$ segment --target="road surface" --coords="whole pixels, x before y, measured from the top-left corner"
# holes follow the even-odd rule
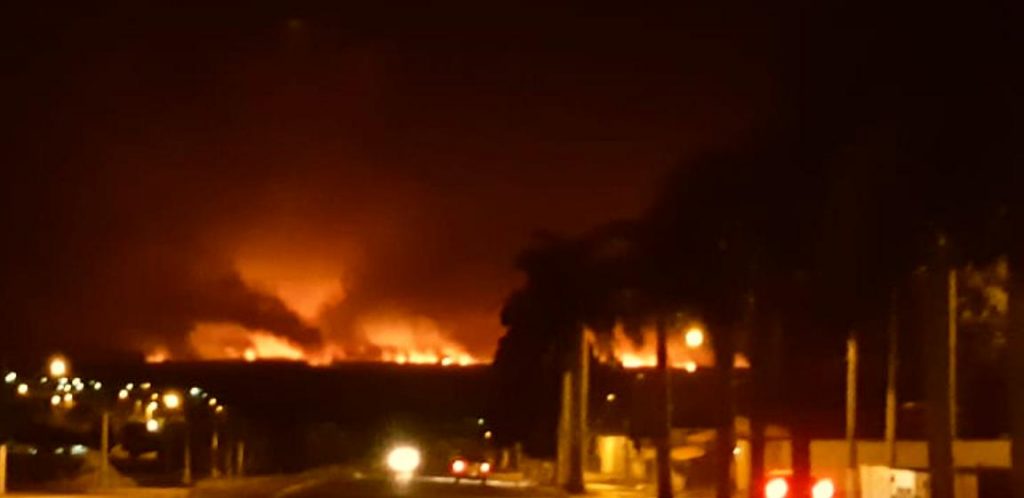
[[[194,489],[189,498],[233,498],[243,496],[249,498],[435,498],[551,498],[558,496],[548,489],[520,486],[514,483],[495,482],[485,485],[472,481],[466,481],[456,484],[451,479],[426,477],[401,484],[381,477],[365,477],[340,474],[309,476],[284,483],[277,481],[258,482],[239,488],[234,487]]]

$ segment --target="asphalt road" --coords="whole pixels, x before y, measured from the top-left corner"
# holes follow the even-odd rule
[[[539,488],[522,487],[513,483],[495,482],[484,485],[474,481],[464,481],[457,484],[448,478],[425,477],[402,483],[379,477],[354,477],[350,475],[321,476],[293,481],[284,486],[268,481],[266,486],[248,486],[243,489],[209,489],[190,495],[194,498],[233,498],[240,495],[249,498],[437,498],[549,498],[554,496],[551,491]]]
[[[384,479],[376,478],[357,479],[342,477],[299,483],[279,492],[275,498],[331,498],[335,497],[354,498],[441,498],[448,497],[471,498],[529,498],[548,495],[536,489],[520,488],[501,483],[490,483],[485,485],[475,482],[463,482],[456,484],[447,478],[423,478],[404,483],[399,483]]]

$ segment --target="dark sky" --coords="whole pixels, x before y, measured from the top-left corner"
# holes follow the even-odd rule
[[[658,192],[658,183],[672,166],[710,147],[726,144],[781,102],[779,68],[791,36],[769,11],[738,14],[727,9],[635,12],[542,8],[519,11],[448,4],[415,10],[333,7],[158,10],[132,3],[7,12],[2,42],[3,140],[3,347],[43,350],[59,347],[70,353],[165,346],[177,352],[186,350],[188,333],[198,322],[233,322],[314,344],[322,334],[334,339],[354,337],[360,318],[381,313],[428,325],[487,356],[501,332],[496,312],[518,279],[510,260],[537,229],[577,233],[603,221],[642,213]],[[280,292],[280,282],[342,289],[315,318],[305,317]]]

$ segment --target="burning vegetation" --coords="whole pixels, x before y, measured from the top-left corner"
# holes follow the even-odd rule
[[[320,341],[302,341],[276,330],[233,321],[198,321],[189,332],[187,342],[193,356],[203,360],[236,361],[252,362],[261,360],[298,361],[319,367],[340,361],[375,361],[402,364],[433,364],[445,366],[466,366],[490,360],[471,353],[468,348],[453,339],[436,321],[424,316],[392,310],[359,313],[353,318],[337,323],[330,314],[344,305],[347,296],[340,278],[324,277],[337,270],[320,265],[292,265],[245,258],[236,264],[238,273],[246,286],[279,302],[304,325],[318,332]],[[144,359],[151,363],[160,363],[176,358],[164,344],[148,348]]]

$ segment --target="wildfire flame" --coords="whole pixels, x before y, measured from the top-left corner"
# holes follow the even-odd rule
[[[610,337],[602,339],[598,334],[588,333],[596,345],[599,359],[603,362],[620,364],[626,369],[651,368],[657,366],[656,343],[657,345],[656,332],[653,328],[643,330],[639,341],[635,341],[628,336],[621,325],[617,325]],[[694,372],[699,368],[714,367],[713,351],[707,341],[695,348],[686,344],[684,331],[690,328],[685,329],[669,331],[667,345],[668,361],[671,368]],[[737,354],[735,360],[735,368],[749,368],[749,363],[743,355]]]
[[[310,258],[264,258],[250,254],[236,260],[236,270],[247,285],[277,297],[303,321],[321,330],[324,345],[313,348],[306,347],[267,330],[251,329],[236,323],[204,322],[196,324],[189,334],[189,343],[197,356],[203,359],[255,362],[260,360],[301,361],[317,367],[339,361],[379,361],[403,364],[434,364],[444,366],[464,366],[482,362],[456,341],[437,323],[428,317],[396,310],[381,311],[355,319],[354,330],[334,331],[322,316],[325,310],[342,302],[346,295],[341,279],[324,275],[340,275],[338,267]],[[146,362],[158,363],[171,359],[170,352],[164,346],[150,349]]]
[[[384,314],[364,319],[361,323],[362,334],[370,344],[381,352],[380,360],[402,364],[439,364],[443,366],[459,365],[464,366],[479,362],[461,346],[449,339],[440,329],[435,322],[424,317],[408,317]]]
[[[315,366],[322,366],[341,361],[377,361],[401,364],[433,364],[443,366],[465,366],[481,363],[480,359],[472,355],[462,346],[449,338],[435,322],[425,317],[410,317],[395,313],[377,315],[359,321],[357,337],[351,337],[343,344],[326,338],[324,346],[308,348],[266,330],[253,330],[236,323],[216,322],[200,322],[189,334],[189,343],[198,357],[208,360],[223,360],[253,362],[262,360],[299,361]],[[156,347],[146,355],[146,362],[159,363],[172,359],[166,348]]]
[[[167,361],[170,359],[170,355],[169,351],[165,348],[161,346],[154,349],[149,352],[145,354],[145,361],[148,363],[162,363]]]
[[[300,361],[315,366],[322,366],[341,361],[377,361],[401,364],[433,364],[443,366],[466,366],[481,363],[482,360],[469,353],[466,349],[446,336],[429,320],[421,318],[411,319],[395,315],[386,319],[378,317],[362,323],[363,338],[358,344],[349,344],[347,349],[339,344],[329,342],[322,347],[307,349],[292,341],[264,330],[252,330],[235,323],[201,322],[189,333],[189,342],[196,354],[203,359],[253,362],[261,360]],[[146,354],[145,358],[148,363],[160,363],[173,359],[166,348],[156,347]]]
[[[234,323],[204,322],[198,324],[189,335],[190,344],[200,357],[207,359],[236,360],[255,361],[259,359],[270,359],[300,361],[306,359],[306,354],[300,346],[286,339],[266,331],[252,330]]]

